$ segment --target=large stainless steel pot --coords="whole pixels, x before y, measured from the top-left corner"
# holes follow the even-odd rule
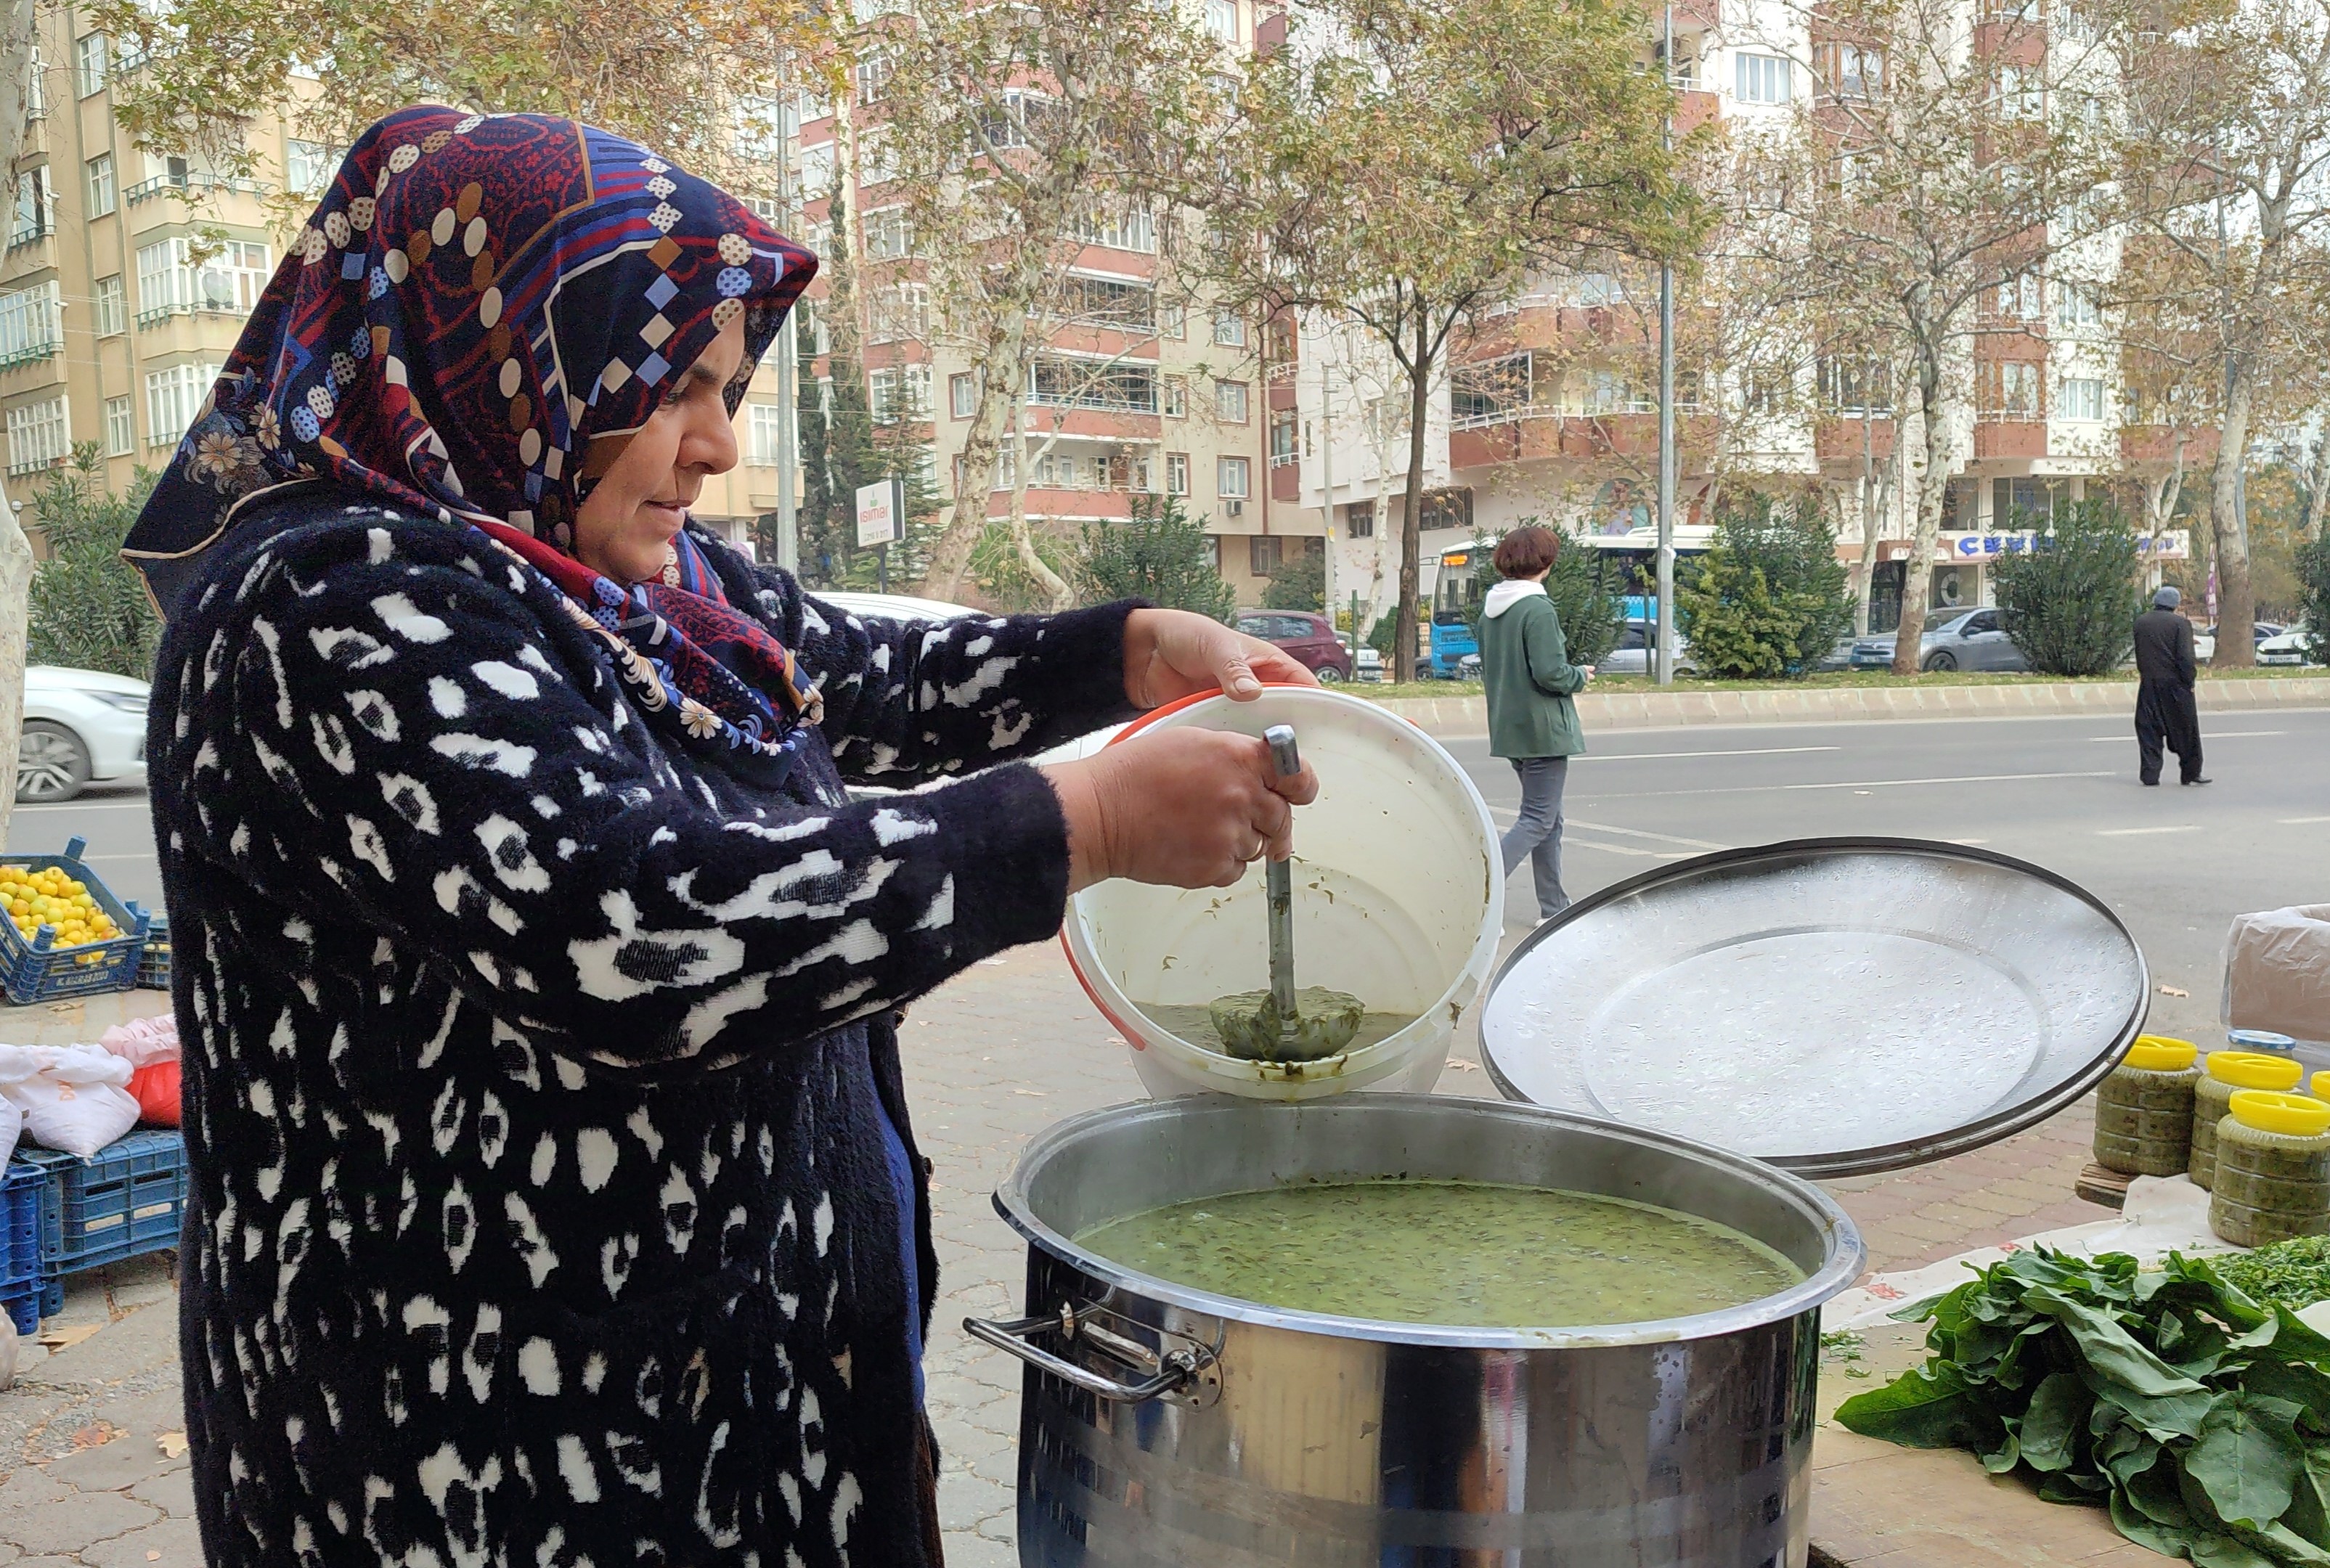
[[[1707,1146],[1531,1107],[1388,1093],[1285,1106],[1205,1096],[1117,1107],[1057,1124],[1037,1139],[995,1197],[999,1212],[1030,1242],[1027,1317],[1005,1324],[967,1320],[967,1331],[1025,1360],[1018,1518],[1021,1563],[1195,1568],[1508,1564],[1515,1568],[1798,1568],[1804,1563],[1820,1303],[1852,1284],[1865,1253],[1851,1220],[1819,1190],[1778,1170]],[[1101,1221],[1188,1199],[1314,1179],[1385,1176],[1535,1185],[1634,1198],[1710,1218],[1764,1240],[1808,1272],[1800,1287],[1723,1313],[1595,1328],[1512,1330],[1373,1322],[1274,1308],[1164,1283],[1094,1255],[1070,1239]]]

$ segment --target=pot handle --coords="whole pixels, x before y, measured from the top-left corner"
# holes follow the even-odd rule
[[[1002,1350],[1033,1366],[1103,1401],[1134,1405],[1177,1393],[1192,1382],[1198,1372],[1197,1358],[1186,1349],[1166,1353],[1157,1372],[1136,1382],[1120,1381],[1089,1370],[1032,1343],[1031,1335],[1052,1330],[1074,1337],[1079,1327],[1071,1308],[1064,1306],[1058,1315],[992,1321],[966,1317],[962,1328],[973,1337]]]

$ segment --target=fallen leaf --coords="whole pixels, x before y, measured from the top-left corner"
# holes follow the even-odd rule
[[[183,1431],[157,1432],[156,1440],[166,1459],[175,1459],[180,1457],[186,1451],[188,1445],[187,1434]]]
[[[44,1329],[38,1337],[38,1343],[53,1350],[61,1350],[78,1344],[99,1332],[104,1325],[75,1325]]]
[[[71,1440],[76,1450],[83,1450],[105,1445],[125,1434],[123,1430],[108,1422],[100,1420],[77,1430],[72,1435]]]
[[[2190,991],[2182,988],[2164,984],[2158,987],[2159,994],[2174,997],[2190,997]]]
[[[1460,1071],[1468,1072],[1479,1071],[1478,1065],[1473,1063],[1452,1058],[1447,1061],[1447,1067]]]
[[[146,1560],[149,1562],[158,1562],[161,1558],[161,1553],[157,1551],[148,1551],[146,1555]]]

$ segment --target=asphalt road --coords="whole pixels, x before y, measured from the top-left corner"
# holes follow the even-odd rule
[[[2232,914],[2296,902],[2330,902],[2330,711],[2203,715],[2210,787],[2139,787],[2130,722],[2088,717],[1772,725],[1595,733],[1569,776],[1564,878],[1573,897],[1706,850],[1823,835],[1894,835],[1976,844],[2049,867],[2107,900],[2137,935],[2158,983],[2190,996],[2155,995],[2155,1026],[2204,1031],[2216,1020],[2222,938]],[[59,850],[72,835],[86,837],[90,860],[120,896],[158,904],[160,890],[144,791],[97,789],[67,806],[19,807],[11,847],[24,853]],[[1475,737],[1444,741],[1479,783],[1501,825],[1510,823],[1520,798],[1512,772]],[[1535,923],[1535,902],[1525,865],[1509,890],[1508,923],[1521,930]]]
[[[2202,715],[2208,787],[2177,787],[2173,757],[2163,787],[2139,786],[2132,721],[2082,717],[1750,726],[1589,733],[1589,755],[1572,763],[1566,801],[1564,883],[1573,898],[1706,850],[1835,834],[1926,837],[1982,846],[2050,868],[2107,901],[2138,938],[2155,981],[2152,1026],[2206,1040],[2218,1017],[2223,936],[2233,914],[2302,902],[2330,902],[2330,711]],[[1501,827],[1511,824],[1520,796],[1510,765],[1489,757],[1484,739],[1444,741],[1480,785]],[[1533,925],[1537,909],[1526,863],[1508,887],[1508,925]]]

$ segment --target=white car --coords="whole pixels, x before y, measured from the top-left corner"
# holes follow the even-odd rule
[[[911,596],[843,590],[812,593],[812,598],[858,617],[915,622],[942,622],[987,613],[963,606]],[[1124,726],[1119,725],[1097,731],[1029,759],[1038,764],[1075,760],[1093,754]]]
[[[2278,635],[2262,639],[2257,644],[2256,661],[2259,666],[2292,666],[2315,663],[2313,635],[2302,621]]]
[[[147,682],[112,674],[59,666],[37,666],[27,667],[17,777],[18,800],[31,805],[70,801],[91,782],[143,781],[146,770],[147,715],[150,687]]]

